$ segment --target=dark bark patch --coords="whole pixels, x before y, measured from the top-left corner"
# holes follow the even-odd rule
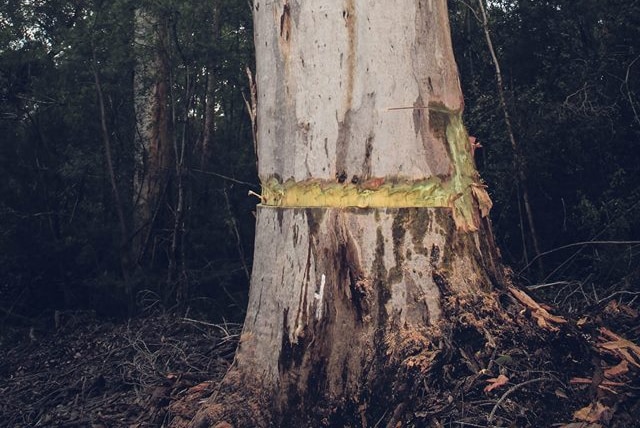
[[[431,218],[430,209],[423,209],[417,208],[412,211],[411,221],[407,224],[412,236],[412,242],[416,252],[426,256],[428,255],[428,249],[424,247],[424,238],[427,232],[431,227],[432,218]]]
[[[375,274],[376,289],[377,289],[379,297],[379,307],[383,308],[384,306],[391,296],[390,290],[386,282],[387,274],[384,263],[385,247],[384,236],[380,227],[378,227],[376,233],[376,247],[374,265],[372,270]]]
[[[424,103],[421,95],[418,95],[417,99],[414,101],[413,108],[414,106],[413,113],[413,119],[414,131],[416,136],[421,132],[424,119]]]
[[[368,180],[371,176],[371,157],[373,149],[373,145],[374,135],[370,134],[367,138],[365,144],[365,150],[363,162],[362,167],[362,181]]]
[[[429,308],[425,300],[425,296],[422,290],[409,274],[405,279],[407,287],[407,298],[406,313],[407,319],[417,320],[416,319],[422,320],[422,325],[429,325],[431,324]]]
[[[355,315],[358,322],[363,322],[369,320],[370,306],[370,295],[371,287],[366,279],[355,276],[352,271],[349,271],[349,285],[352,305],[355,309]]]
[[[280,37],[286,41],[289,41],[291,30],[291,24],[290,7],[286,2],[283,7],[283,11],[280,18]]]
[[[371,271],[374,272],[374,288],[377,294],[377,318],[376,323],[381,326],[386,325],[388,315],[385,308],[386,303],[391,299],[391,292],[390,285],[387,281],[387,274],[384,263],[385,247],[385,242],[383,233],[380,226],[376,231],[376,248],[375,252],[374,265]],[[384,329],[377,329],[375,336],[375,343],[384,343]]]
[[[280,355],[278,361],[279,372],[283,373],[287,372],[293,368],[298,367],[302,364],[303,358],[305,354],[307,346],[307,340],[304,338],[308,335],[301,334],[296,343],[291,342],[290,337],[289,339],[290,333],[288,325],[288,314],[289,310],[287,307],[283,312],[283,332]]]
[[[410,214],[408,210],[404,209],[399,209],[394,219],[392,226],[393,254],[394,254],[395,264],[390,270],[388,276],[388,280],[389,284],[397,283],[401,281],[403,277],[403,266],[405,258],[402,249],[404,243],[406,231],[406,224],[408,223]]]
[[[451,295],[451,287],[445,276],[441,273],[436,270],[432,271],[432,278],[434,282],[438,288],[442,297],[445,297]]]
[[[343,121],[338,124],[338,135],[336,143],[336,177],[341,184],[346,180],[347,176],[346,170],[347,166],[347,159],[349,151],[349,146],[352,138],[351,133],[351,119],[352,113],[350,109],[346,113]]]
[[[279,225],[279,231],[282,232],[283,224],[283,220],[284,216],[283,211],[284,210],[278,209],[276,213],[278,225]]]
[[[442,271],[446,271],[452,268],[452,263],[456,258],[458,254],[465,254],[467,253],[457,252],[460,248],[462,251],[464,247],[459,248],[460,242],[465,239],[466,234],[458,234],[456,230],[456,225],[450,213],[446,210],[436,210],[434,214],[435,218],[435,223],[439,225],[443,230],[440,232],[445,236],[452,237],[445,248],[440,248],[440,268]]]
[[[305,208],[305,216],[309,228],[310,238],[318,235],[321,223],[322,223],[325,211],[323,208]]]
[[[448,113],[443,112],[433,109],[429,109],[429,126],[432,132],[432,135],[438,140],[442,142],[445,146],[449,146],[446,143],[446,130],[449,123],[449,117]]]
[[[434,270],[437,266],[440,260],[440,248],[435,244],[433,244],[431,250],[430,260],[430,264]]]
[[[297,224],[295,224],[294,223],[292,233],[293,231],[293,238],[294,246],[297,246],[299,238],[299,228]]]
[[[358,251],[356,246],[348,231],[345,231],[346,235],[345,242],[340,245],[338,252],[341,266],[346,266],[346,282],[349,286],[350,297],[355,313],[356,321],[361,322],[370,319],[371,295],[371,285],[369,280],[364,276],[359,257]]]

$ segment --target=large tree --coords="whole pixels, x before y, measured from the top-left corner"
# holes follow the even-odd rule
[[[474,146],[462,123],[463,100],[453,54],[445,0],[407,0],[391,3],[359,0],[303,2],[298,1],[253,2],[257,74],[257,144],[262,195],[257,211],[255,251],[249,306],[234,368],[226,375],[221,393],[196,416],[194,426],[212,426],[224,421],[240,426],[342,426],[353,422],[366,426],[384,420],[391,427],[404,418],[426,373],[433,371],[439,356],[450,351],[457,340],[466,340],[480,347],[495,347],[494,333],[498,325],[510,322],[494,291],[505,283],[487,217],[491,204],[473,161]]]

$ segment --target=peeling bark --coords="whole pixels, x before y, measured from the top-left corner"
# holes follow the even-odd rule
[[[398,416],[408,405],[405,395],[416,388],[407,372],[432,370],[432,364],[445,349],[450,336],[443,333],[453,316],[464,316],[483,344],[481,318],[499,310],[490,294],[494,284],[500,283],[498,256],[492,243],[477,233],[459,233],[451,217],[441,209],[413,208],[387,209],[277,208],[259,207],[252,288],[243,332],[233,373],[223,384],[221,392],[252,404],[241,408],[230,406],[226,397],[199,413],[193,426],[213,426],[221,420],[239,426],[335,426],[362,418],[383,417],[384,409],[398,407]],[[372,409],[360,412],[363,405]]]
[[[341,209],[278,209],[259,207],[252,289],[238,362],[238,369],[245,374],[258,377],[267,384],[283,386],[283,372],[296,367],[296,393],[301,394],[311,381],[317,384],[317,392],[329,396],[350,396],[358,393],[360,379],[366,378],[368,361],[372,362],[378,349],[384,349],[383,336],[403,328],[437,326],[441,320],[443,295],[454,293],[480,293],[490,289],[497,266],[495,251],[474,234],[458,234],[450,217],[436,209],[345,210]],[[323,365],[324,379],[310,374]]]

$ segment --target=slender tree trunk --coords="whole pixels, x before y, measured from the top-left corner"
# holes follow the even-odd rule
[[[180,142],[174,133],[175,182],[176,196],[170,249],[167,283],[171,286],[175,282],[177,303],[182,304],[188,299],[189,293],[188,275],[186,269],[185,243],[186,221],[188,206],[186,199],[186,193],[188,189],[187,179],[189,168],[187,156],[187,139],[189,120],[189,113],[191,109],[193,94],[193,85],[190,77],[189,68],[185,63],[186,78],[184,98],[186,102],[183,115],[183,127]],[[172,115],[173,129],[177,129],[177,119],[176,106],[172,103]]]
[[[461,120],[463,101],[452,51],[446,0],[405,0],[394,4],[361,0],[300,2],[255,0],[253,5],[257,69],[257,146],[262,193],[257,212],[255,251],[248,311],[234,367],[227,375],[216,395],[197,416],[191,426],[321,426],[398,426],[431,388],[424,376],[442,366],[442,356],[454,352],[458,340],[451,332],[465,329],[484,346],[493,342],[491,330],[510,323],[495,298],[494,290],[504,279],[487,218],[491,202],[474,167],[470,142]]]
[[[519,145],[516,140],[506,100],[501,69],[493,44],[490,32],[488,17],[484,3],[484,0],[478,0],[482,20],[481,23],[487,44],[495,69],[496,83],[501,106],[503,113],[509,139],[512,147],[514,159],[514,167],[520,184],[522,189],[522,197],[532,242],[540,273],[543,274],[544,268],[541,257],[539,257],[541,253],[531,204],[528,189],[526,168],[526,164]],[[525,264],[529,266],[529,262],[526,256],[526,247],[524,251],[525,259]],[[523,246],[528,245],[523,240]]]
[[[164,197],[168,183],[168,178],[173,166],[173,147],[170,135],[170,120],[168,108],[169,98],[169,63],[167,53],[167,28],[163,21],[150,11],[140,8],[136,10],[135,42],[138,49],[137,62],[134,79],[134,98],[136,118],[136,167],[134,181],[134,205],[135,247],[138,263],[142,263],[154,239],[155,229],[153,224],[163,218],[165,207]]]
[[[93,53],[93,71],[100,114],[101,129],[107,167],[119,225],[120,233],[120,247],[119,249],[122,273],[125,285],[125,291],[129,304],[132,305],[132,291],[129,276],[131,264],[130,244],[127,223],[125,217],[122,200],[117,182],[115,168],[112,157],[112,151],[108,128],[103,89],[98,68],[98,64],[94,49]],[[133,309],[129,306],[129,310]]]
[[[206,67],[206,86],[205,105],[204,126],[201,144],[200,163],[200,169],[204,171],[209,161],[211,154],[215,130],[215,118],[216,114],[215,95],[217,84],[215,73],[216,57],[213,52],[209,52]],[[214,42],[218,41],[220,33],[220,0],[212,0],[212,11],[211,38]]]

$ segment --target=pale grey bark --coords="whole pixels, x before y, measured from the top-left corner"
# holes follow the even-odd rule
[[[443,1],[415,1],[376,2],[351,0],[344,2],[321,0],[309,2],[258,1],[254,4],[258,99],[258,154],[261,179],[278,174],[282,180],[331,179],[344,174],[349,180],[354,177],[402,177],[414,179],[450,173],[450,161],[442,135],[435,135],[430,126],[430,119],[438,120],[425,107],[460,111],[463,104],[457,70],[452,53],[446,5]]]

